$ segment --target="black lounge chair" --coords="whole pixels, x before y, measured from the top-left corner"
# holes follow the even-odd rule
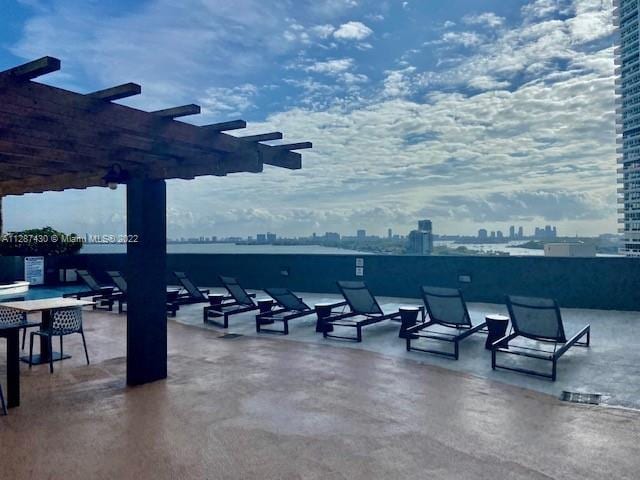
[[[310,315],[315,313],[315,309],[310,307],[299,297],[290,290],[285,288],[271,288],[264,291],[273,298],[279,308],[263,313],[256,315],[256,332],[278,333],[288,335],[289,332],[288,321]],[[279,321],[283,323],[283,330],[278,330],[263,328],[263,323],[270,323],[274,321]],[[339,302],[330,307],[335,308],[346,305],[346,302]]]
[[[235,278],[231,277],[220,276],[219,279],[228,292],[230,296],[225,298],[221,304],[205,306],[203,310],[203,319],[204,323],[211,323],[222,327],[223,328],[228,328],[228,320],[231,315],[253,311],[259,308],[253,299],[256,295],[247,293]],[[221,323],[213,318],[224,317]]]
[[[469,313],[461,291],[457,289],[423,286],[421,291],[428,318],[426,322],[407,328],[403,336],[406,340],[406,351],[419,351],[459,359],[459,342],[477,332],[484,330],[486,326],[486,322],[473,326]],[[445,342],[453,343],[454,347],[453,353],[441,350],[413,346],[411,342],[422,338]],[[434,326],[443,330],[450,329],[449,331],[429,330],[427,329]]]
[[[124,313],[124,307],[127,303],[127,294],[128,286],[126,280],[119,271],[106,271],[116,286],[118,290],[107,299],[118,303],[118,313]],[[167,306],[167,313],[173,317],[175,317],[180,307],[174,302],[167,299],[166,308]],[[167,296],[169,296],[171,292],[167,292]]]
[[[108,298],[113,296],[117,289],[114,285],[100,285],[98,282],[88,270],[82,269],[76,269],[76,273],[89,289],[89,290],[63,294],[63,297],[68,298],[70,297],[80,299],[86,297],[94,297],[92,298],[96,303],[93,308],[95,309],[97,304],[107,306],[111,311],[113,303],[108,301]]]
[[[178,280],[185,292],[179,293],[175,303],[182,304],[188,304],[208,302],[207,296],[210,290],[205,289],[199,289],[184,272],[174,271],[174,275]]]
[[[350,310],[349,312],[329,316],[324,320],[326,325],[344,327],[356,328],[356,336],[342,336],[329,333],[328,328],[323,331],[324,338],[328,337],[347,340],[352,340],[358,342],[362,342],[362,328],[366,326],[388,320],[401,321],[400,311],[388,314],[384,313],[375,298],[371,293],[365,283],[360,281],[339,281],[337,284]]]
[[[590,325],[585,326],[568,340],[566,336],[559,306],[555,300],[550,299],[514,296],[508,296],[506,300],[511,320],[511,330],[509,334],[492,344],[492,369],[503,369],[556,380],[557,362],[566,351],[574,345],[588,347],[590,346]],[[552,362],[552,369],[551,374],[535,370],[520,368],[513,365],[498,365],[496,357],[498,352]],[[513,343],[518,337],[548,344],[553,344],[553,349],[540,348],[537,342],[534,346],[527,342],[525,345]],[[586,341],[579,341],[586,335]]]

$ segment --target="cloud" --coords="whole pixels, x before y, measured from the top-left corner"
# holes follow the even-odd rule
[[[233,116],[241,115],[255,106],[253,100],[258,93],[258,89],[255,85],[249,84],[242,85],[230,88],[220,87],[211,87],[205,90],[204,96],[200,97],[198,101],[202,107],[203,113],[218,116]]]
[[[363,23],[356,21],[350,21],[343,24],[332,34],[336,39],[343,40],[363,40],[371,35],[373,31]]]
[[[305,68],[306,71],[318,73],[329,74],[336,74],[344,72],[352,68],[354,62],[352,58],[344,58],[342,59],[335,59],[324,61],[317,62]]]
[[[499,27],[503,25],[505,20],[503,17],[498,16],[494,13],[490,12],[474,15],[465,15],[462,19],[463,23],[470,25],[477,25],[486,26],[491,28],[495,28]]]
[[[470,47],[477,46],[483,43],[484,39],[482,36],[474,32],[446,32],[438,43],[449,45],[461,45],[465,47]]]

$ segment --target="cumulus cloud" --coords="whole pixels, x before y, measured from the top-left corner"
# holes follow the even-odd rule
[[[362,23],[357,21],[350,21],[343,24],[338,27],[333,34],[336,39],[343,40],[363,40],[371,35],[374,32],[369,27]]]
[[[467,15],[462,18],[463,23],[470,25],[481,25],[493,28],[501,27],[504,23],[505,19],[491,12],[484,13],[473,15]]]

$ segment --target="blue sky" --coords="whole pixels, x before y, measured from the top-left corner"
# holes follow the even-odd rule
[[[597,234],[616,230],[616,192],[611,0],[375,0],[190,0],[174,1],[0,0],[0,69],[48,54],[62,59],[63,69],[40,80],[84,93],[133,80],[143,86],[143,94],[122,102],[150,110],[188,103],[200,103],[204,114],[185,119],[196,124],[242,118],[251,123],[246,133],[283,130],[286,141],[313,140],[314,150],[304,152],[303,169],[295,172],[267,167],[264,173],[168,182],[168,235],[250,235],[267,230],[286,235],[332,232],[350,233],[361,227],[382,235],[389,226],[401,234],[413,228],[417,218],[432,218],[437,232],[472,233],[481,227],[506,230],[511,225],[557,224],[561,233]],[[64,230],[95,233],[121,232],[124,227],[124,190],[94,189],[8,198],[4,205],[6,229],[19,229],[49,224]]]

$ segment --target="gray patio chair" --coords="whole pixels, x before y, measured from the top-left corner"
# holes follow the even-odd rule
[[[34,335],[47,337],[49,344],[49,350],[53,352],[52,341],[54,336],[60,337],[60,355],[62,358],[64,354],[63,347],[63,337],[72,334],[80,334],[82,338],[87,364],[90,364],[82,323],[82,309],[80,307],[57,309],[51,311],[52,318],[50,328],[46,330],[41,330],[30,334],[29,366],[31,369],[32,363]],[[53,373],[53,355],[50,355],[50,372]]]
[[[352,340],[358,342],[362,342],[362,328],[382,321],[389,320],[401,321],[400,311],[387,314],[384,313],[374,296],[373,296],[364,282],[358,281],[339,281],[337,284],[350,310],[351,311],[329,316],[324,320],[325,324],[335,326],[356,328],[356,336],[344,336],[332,334],[327,331],[323,331],[323,337],[327,337],[348,340]]]
[[[25,347],[27,328],[38,327],[40,324],[36,322],[28,322],[26,312],[22,312],[8,308],[0,308],[0,326],[14,326],[18,325],[22,326],[23,333],[22,346],[23,351]]]
[[[219,279],[229,294],[222,303],[215,305],[210,305],[203,308],[203,321],[206,323],[212,323],[223,328],[228,328],[229,316],[256,310],[259,308],[253,299],[256,294],[248,294],[235,277],[220,276]],[[213,319],[223,317],[222,323]]]
[[[419,351],[459,359],[459,342],[473,334],[486,328],[486,321],[474,326],[471,321],[469,313],[461,291],[457,289],[426,286],[422,286],[421,292],[428,316],[428,321],[406,329],[404,337],[406,341],[406,351]],[[420,339],[426,339],[444,342],[453,343],[454,348],[452,352],[413,346],[411,342]],[[443,331],[427,330],[435,326],[449,331]]]
[[[569,339],[566,336],[560,309],[556,301],[551,299],[516,296],[507,296],[506,301],[511,319],[511,329],[510,333],[492,344],[492,369],[503,369],[548,378],[555,382],[557,375],[557,361],[573,346],[590,347],[590,325],[585,326]],[[551,374],[534,370],[521,368],[511,365],[497,365],[497,352],[552,362]],[[538,344],[523,346],[514,342],[519,336],[537,342],[553,345],[553,350],[540,348]],[[586,336],[586,341],[579,341]]]

